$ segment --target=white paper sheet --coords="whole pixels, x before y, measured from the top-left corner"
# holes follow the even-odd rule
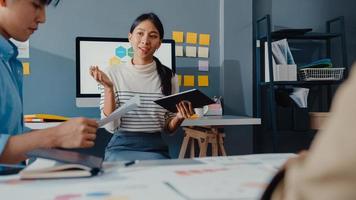
[[[133,97],[122,106],[117,109],[107,117],[97,121],[97,122],[100,128],[101,127],[108,123],[118,119],[124,114],[136,108],[140,105],[140,99],[139,95],[136,95]]]

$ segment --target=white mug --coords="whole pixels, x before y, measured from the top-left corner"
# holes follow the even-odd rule
[[[199,117],[203,117],[208,111],[208,106],[203,106],[205,107],[195,108],[194,109],[195,114]]]

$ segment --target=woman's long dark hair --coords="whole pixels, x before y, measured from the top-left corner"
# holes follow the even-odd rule
[[[160,62],[158,58],[154,57],[153,56],[155,63],[156,61],[157,68],[157,72],[159,76],[161,83],[161,89],[162,93],[166,96],[171,94],[172,92],[172,85],[171,81],[173,74],[172,70],[167,67]],[[136,18],[132,25],[130,29],[130,33],[133,33],[134,29],[142,22],[146,20],[150,20],[154,25],[157,29],[159,33],[160,39],[163,40],[164,33],[164,29],[162,24],[160,20],[156,14],[152,13],[145,13]]]

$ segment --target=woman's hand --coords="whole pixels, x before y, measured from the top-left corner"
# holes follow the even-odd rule
[[[178,119],[185,119],[190,118],[194,113],[195,115],[191,102],[187,101],[182,101],[180,102],[176,105],[177,111],[178,111],[176,116],[177,116]]]
[[[112,82],[104,72],[100,70],[98,66],[91,66],[90,69],[90,75],[100,84],[104,86],[104,88],[108,89],[112,89],[113,88],[113,84]]]

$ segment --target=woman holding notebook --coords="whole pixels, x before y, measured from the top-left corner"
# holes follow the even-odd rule
[[[134,22],[131,27],[128,37],[134,52],[133,57],[130,62],[114,65],[106,69],[105,72],[101,71],[97,65],[90,68],[90,75],[98,82],[101,93],[100,109],[102,118],[106,117],[136,94],[140,96],[141,102],[141,106],[123,115],[121,119],[110,123],[105,126],[106,130],[114,134],[106,149],[105,160],[109,161],[126,160],[169,159],[168,148],[161,136],[161,132],[174,132],[184,120],[194,114],[191,104],[188,102],[180,102],[177,106],[178,113],[170,113],[152,101],[162,97],[176,93],[178,89],[177,79],[169,68],[165,66],[153,55],[160,46],[163,39],[164,31],[163,26],[159,18],[153,13],[147,13],[139,16]]]

